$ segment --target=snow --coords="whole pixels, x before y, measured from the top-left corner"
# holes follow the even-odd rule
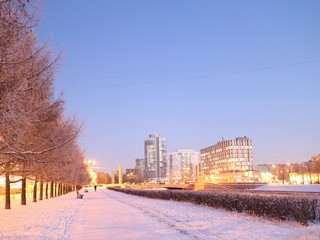
[[[27,206],[16,206],[10,210],[0,209],[0,239],[92,239],[96,240],[103,239],[175,239],[179,240],[192,239],[300,239],[320,239],[320,225],[311,224],[306,228],[294,222],[286,222],[272,221],[247,215],[242,213],[229,212],[210,208],[193,204],[144,198],[104,189],[98,189],[96,193],[91,188],[82,199],[76,199],[76,192],[35,203],[29,201]]]
[[[320,184],[306,184],[304,185],[268,185],[262,186],[251,190],[256,190],[273,191],[284,191],[303,192],[319,192],[320,194]]]

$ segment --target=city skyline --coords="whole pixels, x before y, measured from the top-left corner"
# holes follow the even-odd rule
[[[215,2],[203,1],[199,2],[185,1],[155,2],[141,1],[135,2],[98,1],[93,4],[74,2],[47,1],[44,7],[44,16],[39,32],[40,39],[44,40],[48,37],[56,55],[62,48],[64,57],[56,82],[57,92],[64,91],[67,113],[76,113],[85,127],[80,142],[88,159],[95,159],[102,171],[111,172],[120,164],[125,168],[133,168],[135,158],[143,158],[143,139],[150,133],[159,134],[167,139],[168,151],[176,149],[194,149],[198,151],[204,147],[214,144],[222,139],[231,139],[241,136],[248,136],[253,142],[254,164],[273,163],[303,162],[320,153],[319,126],[320,114],[317,110],[320,99],[319,93],[320,59],[319,1],[278,1],[263,2],[247,1]]]
[[[0,234],[3,239],[185,239],[189,238],[254,239],[271,239],[318,238],[320,218],[320,143],[319,112],[320,38],[320,2],[315,0],[224,1],[190,0],[151,1],[147,0],[125,1],[106,0],[82,1],[0,0],[0,204],[2,208]]]

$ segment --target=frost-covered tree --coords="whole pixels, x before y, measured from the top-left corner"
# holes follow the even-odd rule
[[[55,99],[53,84],[59,57],[53,58],[50,49],[47,44],[40,44],[34,31],[39,19],[39,6],[37,1],[21,0],[0,0],[0,120],[0,175],[4,175],[6,179],[6,208],[10,209],[10,175],[21,176],[22,180],[22,204],[26,204],[25,197],[25,188],[26,178],[32,178],[36,181],[49,179],[50,173],[58,171],[62,180],[64,174],[69,177],[70,173],[62,172],[73,165],[78,166],[78,162],[83,161],[80,156],[67,159],[67,152],[72,151],[70,146],[77,145],[76,140],[81,128],[73,120],[63,117],[63,102],[61,98]]]
[[[35,142],[40,142],[38,131],[44,122],[58,117],[61,110],[61,100],[53,100],[53,83],[55,71],[55,66],[58,58],[52,59],[50,49],[45,45],[39,45],[37,38],[33,30],[37,23],[35,2],[31,4],[27,1],[22,0],[0,1],[0,4],[0,111],[0,151],[1,157],[0,168],[1,172],[5,174],[6,180],[6,193],[7,195],[6,208],[10,208],[10,174],[16,174],[25,168],[29,168],[30,162],[39,163],[42,161],[36,156],[42,153],[49,151],[54,147],[47,144],[45,148],[39,144],[35,149]]]

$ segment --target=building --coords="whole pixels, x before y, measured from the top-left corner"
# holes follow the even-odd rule
[[[209,182],[213,181],[222,182],[242,182],[243,179],[245,182],[249,181],[253,171],[253,154],[252,141],[245,136],[243,137],[239,137],[233,140],[223,140],[214,145],[200,150],[200,162],[199,166],[200,176],[202,179],[202,181]]]
[[[137,171],[134,167],[134,169],[126,169],[125,173],[124,178],[125,183],[137,183],[138,180]]]
[[[311,168],[312,172],[316,173],[320,173],[320,154],[316,156],[313,156],[311,159]]]
[[[195,182],[196,180],[196,165],[198,164],[200,156],[200,153],[195,151],[196,150],[185,149],[181,149],[183,150],[176,150],[173,152],[167,154],[168,166],[168,174],[169,174],[168,178],[169,178],[171,183],[178,183]]]
[[[162,138],[158,135],[152,134],[144,141],[145,159],[145,173],[144,178],[145,176],[145,181],[150,182],[162,183],[167,181],[167,162],[165,157],[166,151],[166,142],[165,138]]]
[[[268,164],[257,164],[259,165],[254,165],[254,171],[259,172],[269,172],[270,170],[270,165]]]
[[[135,168],[137,177],[137,182],[142,183],[140,182],[144,182],[145,167],[145,163],[144,159],[136,159],[136,164]]]

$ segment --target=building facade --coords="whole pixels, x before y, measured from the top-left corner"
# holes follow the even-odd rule
[[[199,169],[200,175],[203,179],[203,181],[209,181],[215,179],[220,179],[223,181],[230,181],[225,178],[221,179],[222,175],[223,176],[239,175],[240,177],[243,176],[236,173],[253,172],[253,153],[252,142],[249,138],[245,137],[241,137],[231,140],[224,140],[214,145],[200,150],[200,160]]]
[[[144,182],[145,168],[145,163],[144,159],[136,159],[136,166],[135,166],[137,178],[137,182],[141,183]]]
[[[316,173],[320,173],[320,154],[316,156],[313,156],[311,159],[311,168],[312,172]]]
[[[169,178],[171,183],[178,183],[195,182],[196,178],[196,165],[198,164],[200,156],[200,153],[195,151],[196,150],[185,149],[181,149],[183,150],[177,150],[173,152],[167,154],[168,166],[168,170]]]
[[[146,182],[154,182],[159,183],[166,182],[167,180],[167,163],[165,155],[167,151],[166,148],[166,142],[165,138],[161,138],[159,135],[151,134],[150,134],[148,138],[144,140],[144,148],[145,156],[144,160],[145,168],[145,172],[144,177]]]
[[[138,182],[138,178],[137,171],[134,167],[134,169],[127,169],[125,170],[124,181],[126,183],[136,183]]]

